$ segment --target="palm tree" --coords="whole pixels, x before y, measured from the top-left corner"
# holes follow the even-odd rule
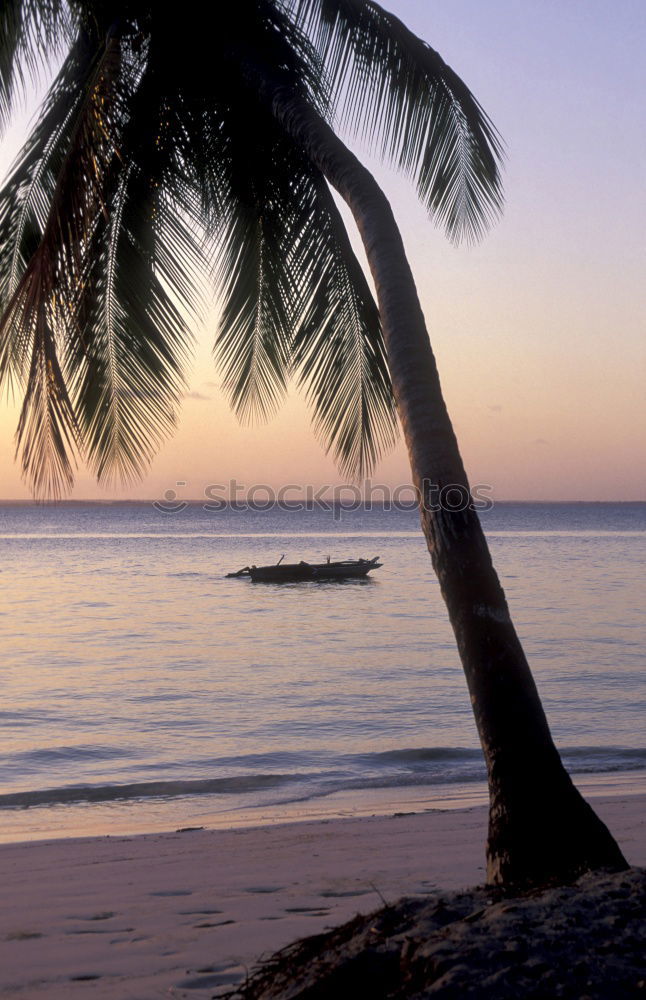
[[[24,472],[38,494],[55,494],[72,485],[74,452],[83,454],[102,482],[140,476],[163,436],[172,429],[183,385],[183,372],[204,278],[215,279],[224,301],[216,345],[231,403],[242,418],[272,413],[292,375],[307,388],[317,430],[344,470],[364,474],[393,439],[395,406],[404,434],[428,546],[455,633],[489,772],[488,879],[503,884],[569,878],[587,869],[626,865],[612,836],[572,784],[560,761],[476,513],[468,502],[441,507],[433,501],[449,486],[466,502],[470,488],[445,404],[415,285],[392,212],[382,190],[333,129],[335,115],[415,180],[421,200],[453,240],[477,238],[501,208],[500,145],[495,129],[468,89],[437,53],[372,0],[238,0],[218,13],[218,35],[196,30],[202,19],[196,0],[186,0],[180,15],[142,0],[5,0],[0,23],[0,113],[6,118],[16,90],[58,46],[64,61],[0,199],[0,378],[25,386],[17,437]],[[330,185],[346,200],[361,234],[377,295],[377,309],[331,195]]]

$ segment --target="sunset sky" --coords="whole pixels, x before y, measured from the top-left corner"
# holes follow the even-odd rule
[[[644,252],[646,248],[646,63],[646,2],[638,0],[385,0],[385,5],[434,46],[470,86],[498,127],[507,145],[505,216],[477,248],[453,248],[426,217],[407,182],[380,166],[374,168],[391,199],[415,273],[447,399],[472,483],[492,485],[495,499],[627,500],[644,498],[644,447],[646,424],[643,401],[646,367]],[[208,484],[236,479],[243,484],[336,483],[340,478],[310,430],[305,404],[294,394],[269,426],[242,429],[229,413],[209,351],[218,315],[215,307],[199,337],[196,360],[178,431],[162,450],[141,485],[115,493],[104,492],[80,469],[74,498],[154,498],[181,481],[180,495],[199,498]],[[0,498],[29,497],[13,457],[17,407],[3,398],[0,413]],[[373,478],[393,486],[410,478],[402,444],[380,464]],[[17,150],[27,116],[20,116],[0,149],[0,171],[4,174]]]

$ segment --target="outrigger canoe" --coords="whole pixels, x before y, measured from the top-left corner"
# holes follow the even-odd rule
[[[379,556],[369,560],[363,559],[332,562],[329,558],[325,563],[313,564],[302,561],[296,564],[282,564],[282,559],[275,565],[258,567],[254,565],[245,567],[237,572],[227,574],[227,577],[248,577],[254,582],[270,582],[274,583],[287,582],[337,580],[366,577],[371,570],[380,568],[382,564],[378,561]]]

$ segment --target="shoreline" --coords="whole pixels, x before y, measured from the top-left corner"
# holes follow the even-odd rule
[[[66,1000],[75,996],[109,1000],[135,1000],[157,996],[204,1000],[242,979],[258,958],[308,934],[315,934],[405,895],[421,897],[440,891],[465,888],[483,882],[487,808],[475,805],[466,808],[291,822],[252,827],[45,840],[0,845],[0,872],[5,888],[5,906],[0,917],[0,991],[28,999]],[[595,795],[594,807],[616,836],[632,865],[646,865],[646,794]]]
[[[276,826],[294,823],[325,822],[352,818],[385,817],[399,812],[420,814],[437,811],[452,811],[486,805],[488,801],[487,784],[478,782],[349,789],[303,799],[254,805],[227,807],[226,796],[192,795],[125,802],[117,799],[104,803],[81,803],[69,805],[34,806],[1,810],[0,845],[98,837],[127,837],[174,832],[181,827],[201,827],[214,830],[233,830]],[[646,770],[572,774],[573,781],[585,797],[646,795]]]

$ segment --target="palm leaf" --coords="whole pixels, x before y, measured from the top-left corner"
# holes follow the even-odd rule
[[[70,42],[72,30],[72,20],[68,6],[61,0],[4,0],[0,6],[0,134],[4,130],[10,119],[16,100],[24,90],[28,80],[36,80],[41,70],[49,66],[58,53]]]
[[[464,83],[431,47],[412,33],[399,19],[371,0],[283,0],[299,26],[309,35],[330,78],[333,98],[340,107],[342,122],[416,181],[419,196],[435,220],[443,226],[451,240],[476,240],[499,214],[502,204],[502,187],[499,166],[502,155],[501,141],[492,123]]]
[[[62,190],[57,183],[78,124],[78,115],[94,71],[95,57],[84,35],[79,35],[49,92],[38,120],[19,155],[10,175],[0,193],[0,316],[7,310],[19,283],[40,246],[50,219],[55,198],[62,199]],[[29,341],[20,336],[20,324],[6,325],[3,321],[0,343],[0,379],[12,374],[20,376],[21,368],[29,364]],[[54,234],[52,222],[49,237]],[[14,308],[14,319],[18,316]]]
[[[169,295],[159,275],[164,255],[150,252],[153,199],[147,179],[134,175],[132,168],[125,172],[110,211],[110,222],[102,236],[103,246],[95,250],[94,265],[89,277],[82,330],[69,361],[69,371],[74,374],[74,405],[79,419],[86,457],[101,484],[128,483],[141,477],[164,439],[176,426],[176,413],[184,386],[183,374],[190,337],[187,320]]]
[[[231,204],[236,225],[227,227],[219,262],[227,297],[217,348],[225,363],[225,386],[240,415],[266,417],[276,406],[286,388],[286,374],[293,373],[313,408],[315,430],[344,473],[363,477],[395,439],[396,418],[378,311],[362,270],[352,250],[345,228],[326,182],[303,150],[298,148],[254,90],[252,79],[264,76],[311,99],[307,75],[300,71],[295,80],[276,57],[248,38],[236,53],[245,83],[231,109],[223,101],[221,134],[227,137],[210,159],[219,165],[212,204]],[[319,57],[297,24],[290,27],[283,16],[277,26],[319,82],[314,102],[320,111],[328,113],[329,90]]]
[[[30,481],[34,494],[41,497],[56,496],[70,489],[73,481],[73,455],[79,443],[75,416],[59,361],[55,333],[57,317],[52,315],[47,293],[40,289],[38,274],[34,276],[25,290],[25,310],[30,328],[31,361],[26,383],[26,391],[21,411],[16,438],[24,475]]]
[[[12,365],[29,386],[17,435],[25,472],[36,492],[63,493],[71,484],[71,465],[63,460],[71,441],[85,451],[101,482],[128,481],[141,475],[162,439],[172,428],[184,383],[182,373],[190,337],[188,330],[197,303],[198,239],[187,220],[195,207],[195,194],[187,189],[168,124],[164,99],[143,72],[145,54],[129,35],[110,31],[97,62],[90,43],[70,56],[52,90],[47,107],[0,201],[0,223],[9,238],[0,262],[5,311],[0,322],[0,374],[5,375]],[[50,389],[50,423],[58,421],[55,434],[31,414]],[[58,120],[62,122],[47,139],[48,127]],[[38,382],[37,373],[47,369],[49,377]],[[31,383],[41,386],[35,396]],[[72,109],[63,114],[66,100]]]
[[[79,418],[87,457],[100,483],[131,482],[142,476],[161,443],[175,427],[177,410],[185,387],[184,373],[192,342],[191,326],[200,318],[200,287],[205,267],[202,251],[203,235],[191,221],[199,209],[194,189],[187,183],[182,152],[184,143],[181,122],[159,89],[160,81],[150,65],[136,83],[137,89],[130,102],[131,116],[123,131],[119,181],[106,210],[106,223],[97,228],[88,258],[90,265],[80,305],[82,320],[69,360],[69,373],[75,373],[74,402]]]
[[[223,240],[224,246],[219,263],[220,272],[225,279],[221,283],[223,303],[215,348],[223,373],[223,387],[241,420],[266,419],[273,413],[285,392],[289,368],[289,347],[291,324],[289,297],[289,274],[280,255],[286,247],[266,213],[249,211],[238,205],[232,215]]]
[[[227,137],[212,160],[219,166],[211,185],[219,191],[212,202],[231,206],[216,260],[225,300],[215,347],[224,371],[224,385],[238,414],[244,419],[267,416],[275,409],[293,372],[313,408],[316,431],[345,473],[364,476],[395,438],[395,413],[378,313],[365,276],[353,252],[338,210],[322,176],[293,144],[269,112],[259,106],[253,111],[255,126],[253,133],[229,121],[218,135]],[[256,164],[264,164],[259,177]]]
[[[296,208],[290,195],[291,176],[284,157],[290,153],[282,146],[273,121],[258,108],[247,107],[245,103],[224,110],[221,132],[214,135],[216,171],[211,171],[211,189],[217,192],[217,201],[221,207],[214,276],[222,298],[222,307],[214,351],[223,372],[223,386],[237,415],[244,421],[269,418],[285,393],[290,366],[290,343],[297,304],[297,292],[290,264],[294,237],[293,220]],[[251,132],[246,125],[250,113],[255,115],[255,127]],[[258,164],[263,164],[263,172],[258,171]]]
[[[319,176],[309,182],[310,221],[303,231],[300,248],[301,260],[313,262],[308,280],[307,301],[294,342],[293,365],[314,409],[315,429],[343,472],[354,477],[363,477],[372,470],[383,453],[393,445],[397,431],[396,414],[378,311],[363,271],[353,251],[342,219],[324,179]]]
[[[3,277],[9,285],[0,324],[0,377],[4,377],[12,364],[28,387],[17,432],[17,446],[22,455],[23,471],[37,494],[44,491],[56,495],[68,489],[71,482],[71,460],[66,451],[71,442],[79,444],[78,428],[60,360],[61,346],[74,322],[74,307],[83,278],[84,255],[97,220],[104,207],[104,190],[116,152],[114,138],[110,133],[113,124],[107,109],[116,90],[121,64],[119,39],[113,38],[106,44],[102,57],[92,69],[73,116],[62,161],[55,175],[55,185],[49,192],[42,183],[31,184],[26,199],[32,214],[32,235],[42,228],[34,250],[28,260],[23,253],[22,242],[26,229],[21,218],[8,213],[8,225],[14,229],[11,273],[3,266]],[[21,259],[22,270],[13,287],[16,258]],[[17,171],[26,163],[37,164],[33,156],[26,156]],[[45,145],[42,155],[46,158],[51,147]],[[40,145],[37,140],[26,147],[36,149]]]

